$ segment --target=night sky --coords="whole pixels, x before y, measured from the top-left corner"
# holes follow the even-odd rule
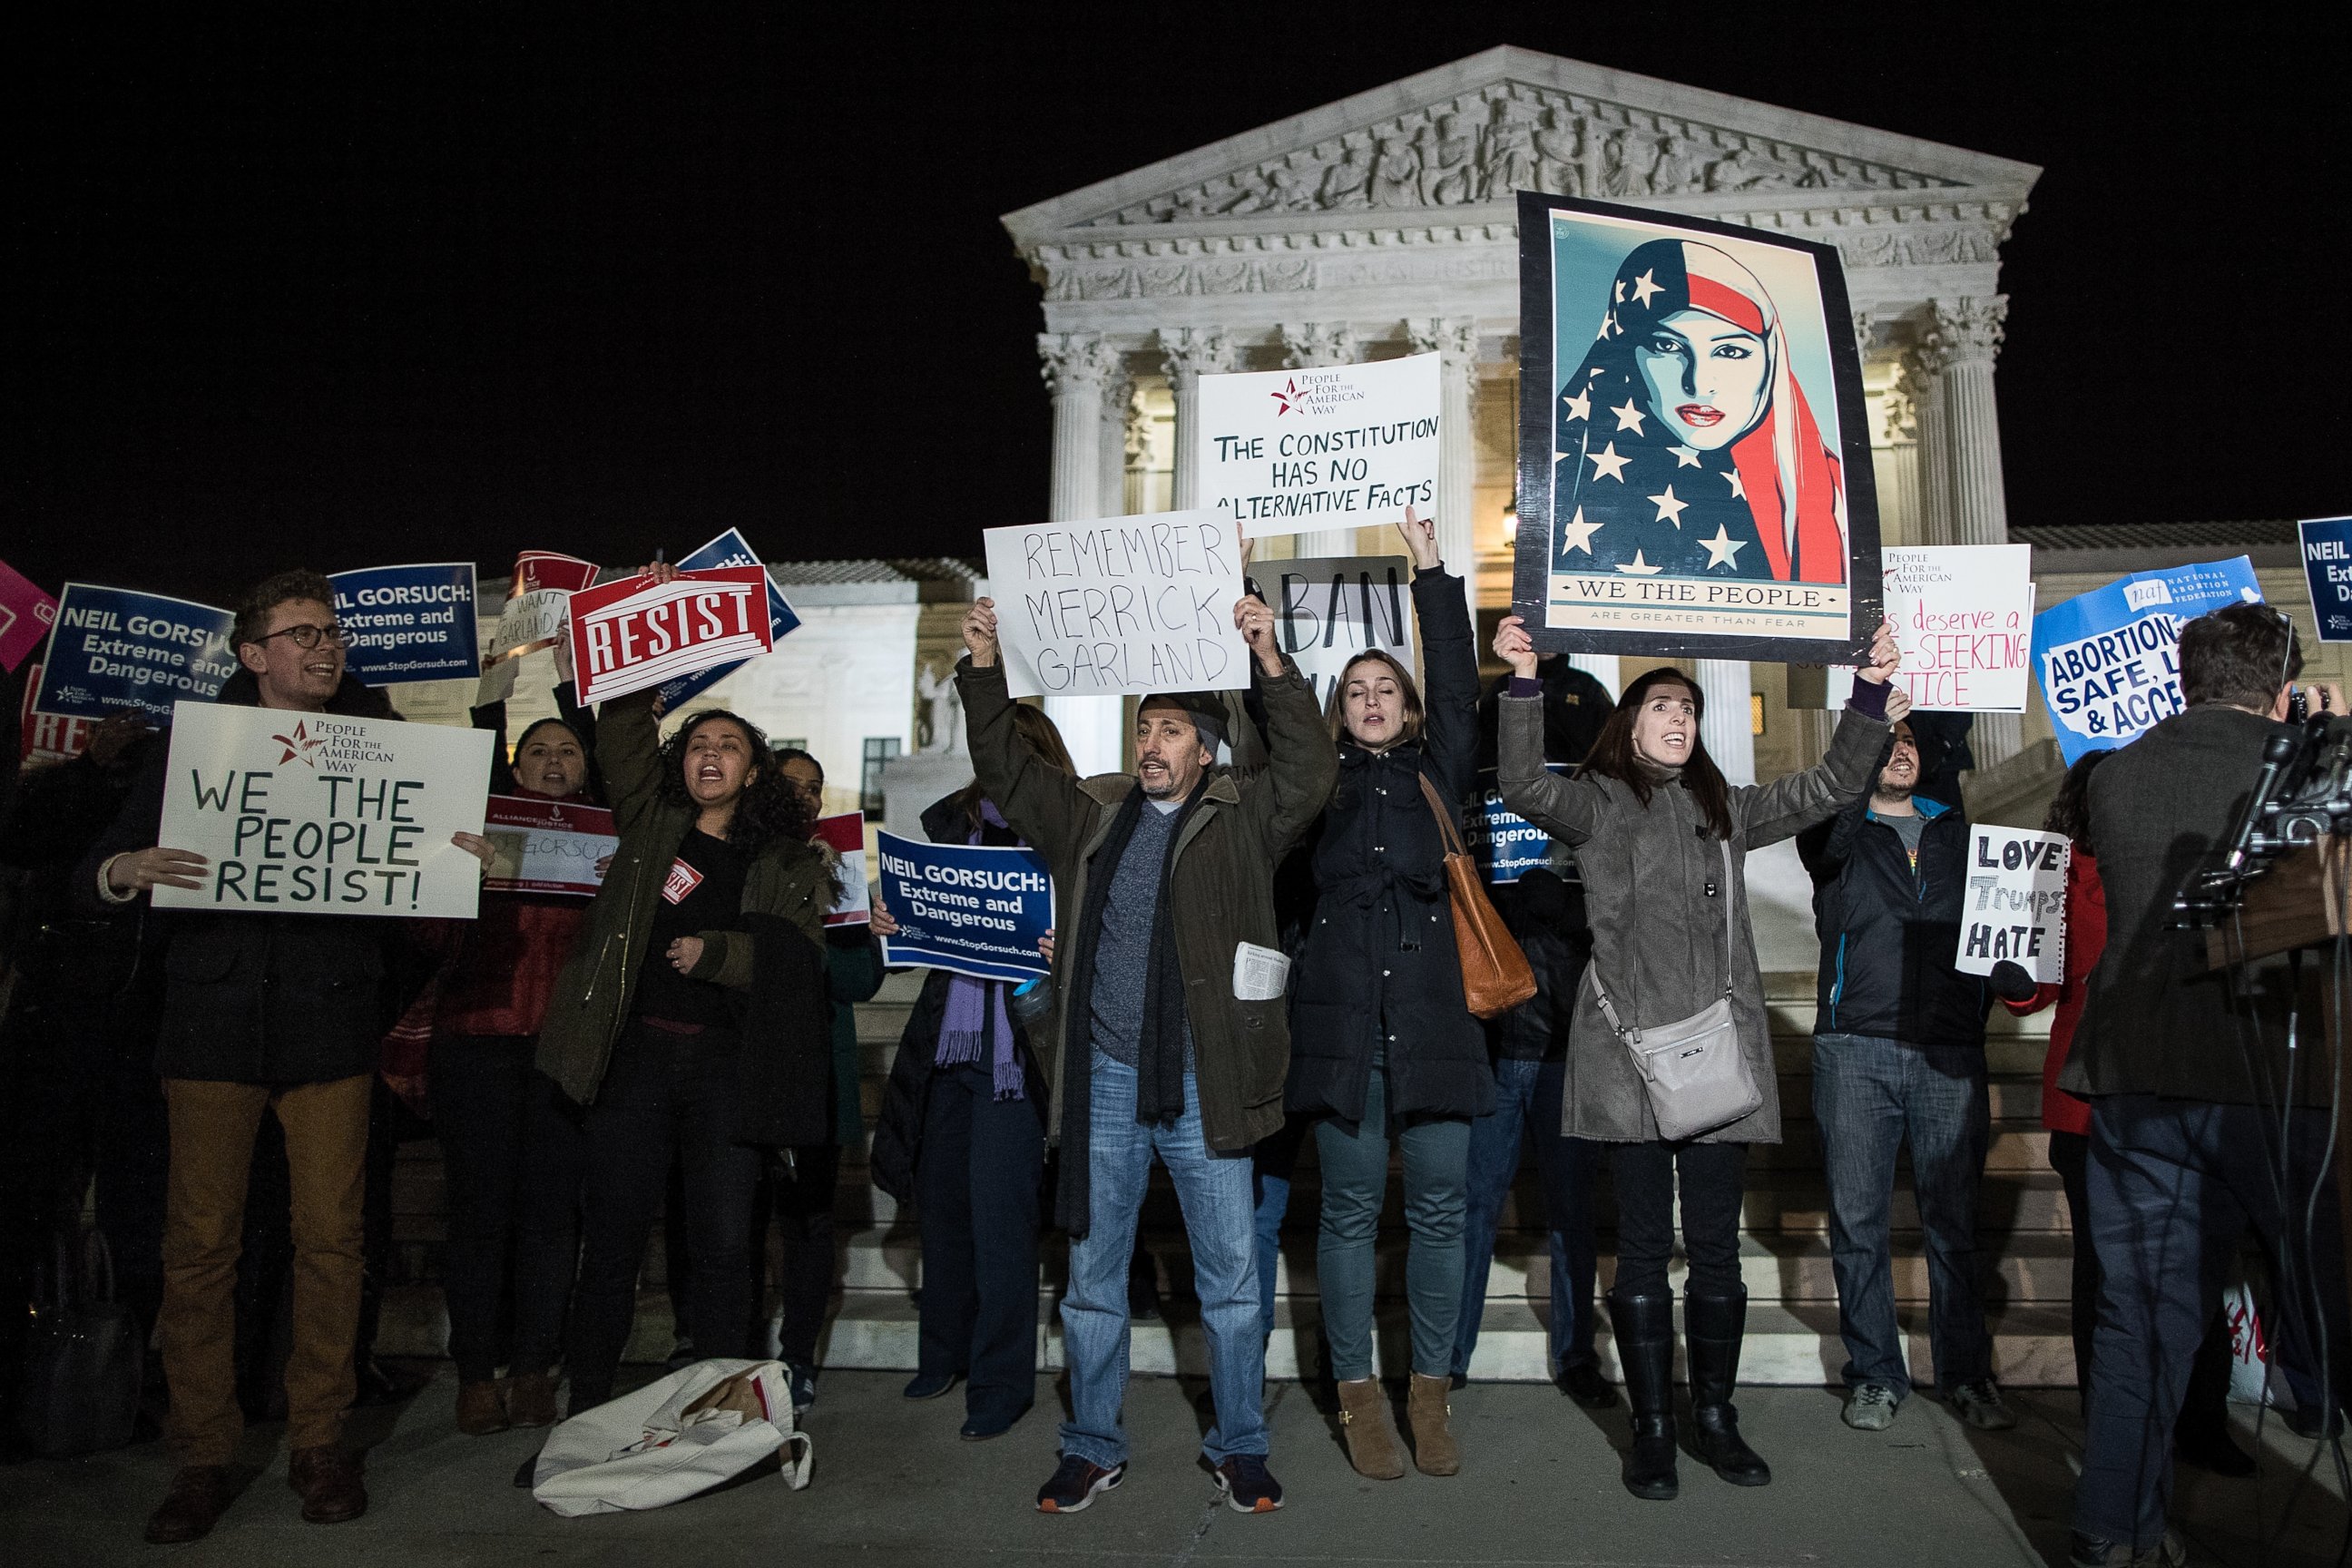
[[[1505,7],[1230,6],[1029,7],[871,11],[874,20],[803,24],[819,6],[738,7],[724,26],[619,11],[382,8],[143,8],[133,24],[91,7],[18,7],[7,31],[11,315],[0,554],[47,586],[78,576],[224,601],[264,571],[472,557],[499,574],[523,546],[631,561],[738,526],[771,558],[979,552],[979,529],[1044,514],[1050,419],[1033,347],[1039,303],[997,215],[1504,42],[2039,163],[2046,171],[2004,255],[2011,308],[1999,381],[2011,520],[2078,522],[2285,517],[2349,511],[2342,89],[2347,13],[2290,24],[2204,15],[2194,30],[2116,12],[2117,28],[1881,5],[1791,25],[1787,7],[1556,4]]]

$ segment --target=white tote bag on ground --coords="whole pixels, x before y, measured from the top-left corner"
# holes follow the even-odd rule
[[[789,1374],[779,1361],[705,1360],[566,1420],[552,1431],[533,1471],[534,1500],[563,1516],[652,1509],[694,1497],[741,1473],[782,1449],[782,1477],[793,1490],[807,1486],[813,1457],[812,1440],[795,1428]]]

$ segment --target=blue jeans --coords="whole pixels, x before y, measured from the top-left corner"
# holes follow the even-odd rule
[[[1376,1238],[1385,1195],[1391,1139],[1386,1115],[1386,1072],[1377,1061],[1369,1076],[1360,1124],[1328,1117],[1315,1125],[1324,1184],[1318,1250],[1318,1286],[1332,1376],[1353,1382],[1372,1375]],[[1426,1376],[1445,1377],[1450,1368],[1462,1296],[1465,1194],[1470,1122],[1464,1118],[1409,1121],[1394,1134],[1402,1154],[1402,1198],[1410,1236],[1406,1279],[1413,1371]]]
[[[1252,1153],[1256,1202],[1254,1224],[1262,1331],[1270,1338],[1274,1331],[1281,1229],[1286,1218],[1297,1154],[1311,1122],[1305,1117],[1292,1116],[1282,1129],[1259,1142]]]
[[[1217,1416],[1202,1447],[1213,1466],[1234,1455],[1265,1456],[1269,1447],[1262,1405],[1265,1354],[1254,1253],[1252,1163],[1248,1153],[1213,1153],[1204,1142],[1195,1076],[1184,1074],[1184,1113],[1171,1125],[1142,1125],[1136,1121],[1137,1071],[1097,1052],[1092,1057],[1088,1161],[1089,1228],[1069,1249],[1069,1283],[1060,1307],[1074,1415],[1060,1429],[1060,1451],[1107,1468],[1126,1462],[1128,1448],[1120,1415],[1129,1371],[1129,1273],[1134,1237],[1155,1152],[1171,1174],[1183,1215],[1211,1364],[1211,1386]]]
[[[1597,1250],[1591,1194],[1598,1162],[1594,1144],[1561,1134],[1566,1063],[1502,1058],[1495,1060],[1496,1110],[1472,1122],[1468,1157],[1464,1287],[1451,1371],[1466,1374],[1479,1336],[1499,1215],[1520,1166],[1523,1131],[1534,1142],[1549,1237],[1550,1266],[1549,1348],[1555,1373],[1577,1365],[1597,1364],[1592,1346]]]
[[[1813,1040],[1813,1099],[1831,1201],[1831,1241],[1849,1388],[1873,1382],[1891,1388],[1898,1401],[1911,1391],[1908,1365],[1895,1309],[1889,1227],[1897,1151],[1907,1138],[1929,1273],[1929,1332],[1937,1384],[1946,1392],[1990,1375],[1990,1343],[1983,1314],[1975,1217],[1990,1130],[1985,1058],[1980,1047],[1924,1046],[1874,1037],[1822,1033]]]
[[[2132,1094],[2095,1098],[2085,1191],[2101,1278],[2083,1471],[2076,1489],[2074,1525],[2085,1534],[2146,1548],[2162,1540],[2171,1487],[2173,1431],[2211,1310],[2249,1228],[2264,1241],[2277,1290],[2283,1335],[2314,1345],[2313,1303],[2317,1303],[2336,1362],[2329,1374],[2340,1386],[2347,1329],[2336,1184],[2322,1164],[2328,1130],[2325,1110],[2300,1108],[2289,1113],[2284,1151],[2277,1110]]]

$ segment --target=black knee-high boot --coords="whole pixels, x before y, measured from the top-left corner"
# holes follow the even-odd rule
[[[1625,1377],[1633,1441],[1622,1460],[1622,1484],[1636,1498],[1661,1501],[1677,1497],[1676,1443],[1673,1412],[1672,1363],[1674,1338],[1672,1294],[1626,1296],[1612,1291],[1607,1299],[1618,1356]]]
[[[1685,1334],[1693,1405],[1695,1453],[1725,1480],[1738,1486],[1763,1486],[1770,1481],[1770,1468],[1739,1435],[1736,1407],[1731,1403],[1744,1333],[1747,1297],[1744,1289],[1733,1295],[1705,1296],[1686,1291],[1685,1299]]]

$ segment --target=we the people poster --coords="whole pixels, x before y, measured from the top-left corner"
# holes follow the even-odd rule
[[[1521,192],[1522,355],[1515,607],[1542,649],[1851,665],[1859,661],[1880,616],[1878,531],[1859,366],[1842,272],[1834,248],[1697,219]]]

